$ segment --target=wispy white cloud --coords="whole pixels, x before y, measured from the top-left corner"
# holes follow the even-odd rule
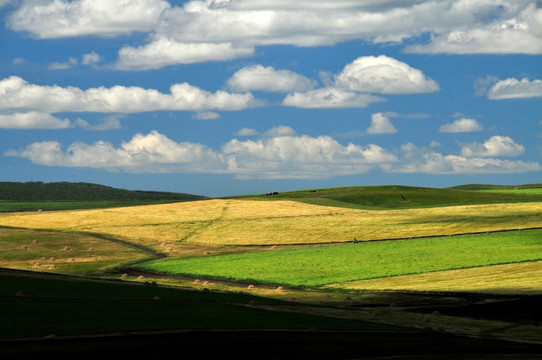
[[[488,99],[495,100],[510,99],[527,98],[542,97],[542,80],[537,79],[530,81],[526,78],[519,80],[512,77],[498,82],[490,88],[487,94]]]
[[[73,67],[77,65],[78,63],[78,59],[74,57],[70,57],[67,62],[55,62],[49,65],[49,69],[56,70],[65,70]]]
[[[276,70],[272,67],[265,67],[261,65],[254,65],[245,67],[235,72],[227,82],[228,87],[235,91],[252,91],[257,90],[273,92],[300,92],[310,90],[316,86],[316,81],[308,79],[304,76],[288,70]]]
[[[371,116],[371,126],[367,130],[367,134],[391,134],[398,133],[396,129],[391,123],[388,117],[381,113],[376,113]]]
[[[483,127],[474,119],[462,118],[457,120],[452,123],[443,125],[440,127],[439,132],[444,133],[456,133],[471,132],[482,131]]]
[[[74,125],[89,130],[94,130],[99,131],[106,130],[119,129],[121,128],[120,119],[125,116],[122,114],[113,114],[101,119],[101,121],[94,125],[89,124],[88,122],[80,118],[79,118],[74,121]]]
[[[12,62],[15,65],[22,65],[26,63],[26,60],[24,58],[18,57],[16,58],[14,58]]]
[[[384,98],[375,96],[370,94],[360,93],[344,90],[339,88],[327,87],[302,93],[296,92],[287,95],[281,105],[302,108],[363,108],[374,102],[386,101]]]
[[[81,59],[74,57],[69,57],[68,61],[62,62],[55,62],[49,65],[48,68],[54,70],[64,70],[72,68],[78,66],[79,64],[86,65],[90,65],[95,66],[99,61],[100,63],[101,58],[98,54],[93,51],[90,53],[82,55]]]
[[[256,130],[249,128],[243,128],[236,132],[235,135],[240,136],[254,136],[259,134]]]
[[[193,117],[198,120],[210,120],[217,119],[221,116],[218,113],[210,111],[202,111],[204,112],[199,112],[194,115]]]
[[[487,92],[489,87],[493,85],[498,81],[498,77],[492,75],[488,75],[484,78],[480,78],[476,79],[473,85],[474,87],[475,95],[478,96],[482,96],[486,95]]]

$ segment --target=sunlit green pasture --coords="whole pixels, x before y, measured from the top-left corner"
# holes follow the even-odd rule
[[[542,188],[522,188],[518,189],[512,189],[492,190],[484,190],[484,192],[500,194],[522,194],[529,195],[527,194],[536,195],[542,195]]]
[[[542,230],[533,230],[450,237],[430,238],[394,241],[373,242],[289,250],[283,250],[174,260],[172,259],[143,264],[138,267],[144,270],[174,274],[178,274],[295,286],[311,287],[357,280],[418,273],[536,260],[542,259]]]

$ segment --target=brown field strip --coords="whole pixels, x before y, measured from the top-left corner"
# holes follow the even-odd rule
[[[314,244],[352,241],[354,237],[360,240],[372,240],[455,234],[542,227],[542,203],[526,203],[459,206],[419,209],[389,210],[362,210],[312,205],[291,201],[280,201],[268,202],[244,200],[207,200],[193,202],[129,207],[124,208],[36,213],[8,213],[0,215],[0,226],[96,233],[140,243],[163,251],[164,243],[174,248],[176,244],[185,243],[219,246],[224,245],[259,245]]]
[[[406,291],[431,291],[474,292],[498,294],[542,294],[542,261],[497,265],[464,269],[433,272],[421,274],[407,275],[349,282],[325,286],[322,288],[349,290],[383,290]]]

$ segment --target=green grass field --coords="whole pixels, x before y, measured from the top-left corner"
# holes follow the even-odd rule
[[[525,189],[513,189],[493,190],[484,190],[485,192],[489,192],[497,194],[507,193],[508,194],[517,194],[538,195],[542,195],[542,188],[527,188]]]
[[[495,233],[476,235],[362,243],[337,246],[317,247],[292,250],[284,250],[175,260],[171,259],[142,264],[136,267],[148,271],[247,281],[294,286],[311,287],[356,280],[464,268],[542,259],[542,230]]]
[[[121,207],[170,203],[176,201],[158,200],[125,200],[121,201],[0,201],[0,212],[24,212],[51,211],[66,210],[89,209],[95,209]]]
[[[396,209],[421,208],[445,206],[508,203],[542,201],[542,196],[542,192],[518,192],[514,193],[474,191],[453,189],[447,189],[401,186],[361,186],[315,189],[286,192],[271,196],[259,195],[229,197],[231,198],[272,201],[277,200],[292,200],[317,205],[332,206],[359,209]],[[532,196],[533,194],[541,196]]]

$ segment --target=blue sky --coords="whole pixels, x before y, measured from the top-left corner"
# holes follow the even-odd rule
[[[518,184],[542,182],[542,2],[530,0],[338,0],[334,1],[236,0],[191,1],[129,0],[34,1],[0,0],[0,17],[3,24],[0,36],[0,181],[83,181],[130,189],[171,191],[216,196],[339,186],[396,184],[441,187],[470,183]]]

